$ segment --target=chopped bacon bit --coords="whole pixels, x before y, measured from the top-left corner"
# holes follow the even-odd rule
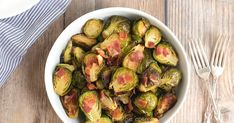
[[[128,74],[125,74],[125,80],[127,81],[131,81],[132,80],[132,76]]]
[[[165,47],[163,50],[163,54],[166,58],[167,55],[169,55],[169,53],[167,49]]]
[[[148,44],[148,48],[153,48],[155,45],[156,44],[152,41],[149,41]]]
[[[125,32],[120,32],[119,35],[120,40],[123,40],[127,38],[128,34]]]
[[[143,99],[138,99],[138,103],[143,107],[146,107],[147,105],[147,101]]]
[[[126,75],[119,76],[117,79],[117,80],[119,83],[120,84],[125,84],[130,81],[132,80],[132,76],[128,75],[130,74],[124,74]]]
[[[154,81],[158,79],[158,76],[155,74],[150,74],[149,77],[150,80]]]
[[[83,106],[82,106],[85,112],[88,113],[90,112],[93,106],[96,102],[96,96],[94,95],[90,95],[90,96],[85,98],[83,101]]]
[[[90,75],[91,66],[86,66],[85,69],[85,73],[88,75]]]
[[[100,91],[100,99],[104,98],[105,96],[104,92],[102,91]]]
[[[96,52],[104,58],[108,58],[108,57],[105,53],[101,48],[96,48]]]
[[[93,90],[97,88],[96,87],[95,85],[91,83],[87,83],[87,87],[89,90]]]
[[[107,50],[110,56],[115,57],[113,56],[119,55],[119,54],[121,50],[120,43],[117,39],[116,41],[114,41],[109,45],[107,46]]]
[[[133,109],[133,108],[132,104],[131,99],[127,105],[127,113],[130,113]]]
[[[63,75],[64,77],[65,71],[65,69],[63,68],[59,68],[59,69],[56,73],[56,74],[60,79]]]
[[[87,61],[86,66],[90,66],[94,63],[98,63],[98,59],[95,57]]]
[[[63,104],[64,102],[64,107],[67,109],[69,114],[74,115],[76,113],[77,109],[77,91],[75,90],[71,90],[71,92],[69,92],[69,94],[63,97],[62,97],[64,101]]]
[[[116,108],[113,112],[112,110],[111,116],[112,114],[112,117],[116,118],[121,117],[121,113],[122,113],[120,108]]]
[[[164,50],[160,47],[155,48],[156,52],[155,50],[156,54],[157,55],[161,55],[163,51]]]
[[[130,60],[133,61],[137,62],[142,60],[144,56],[144,54],[140,51],[134,51],[136,52],[132,52],[130,55]]]
[[[126,82],[123,76],[119,76],[117,79],[119,84],[125,84]]]

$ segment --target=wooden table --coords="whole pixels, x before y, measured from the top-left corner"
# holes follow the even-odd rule
[[[146,12],[156,17],[167,25],[177,36],[185,48],[187,53],[189,49],[187,45],[190,38],[200,38],[205,48],[206,53],[210,56],[218,35],[224,33],[231,35],[231,40],[229,51],[229,56],[226,64],[226,68],[222,77],[220,78],[218,87],[223,90],[222,95],[227,95],[231,93],[231,89],[234,84],[234,75],[233,77],[234,69],[234,36],[233,38],[234,30],[234,0],[73,0],[72,3],[64,14],[50,26],[47,30],[29,50],[16,70],[7,81],[7,82],[0,90],[0,123],[58,123],[62,122],[57,116],[53,110],[48,100],[45,89],[44,82],[44,68],[47,56],[54,42],[58,36],[64,29],[68,25],[77,18],[88,12],[101,8],[117,6],[128,7],[138,9]],[[192,66],[192,72],[189,92],[186,101],[183,106],[183,107],[169,123],[201,123],[203,114],[207,101],[207,93],[201,88],[202,83],[196,75]]]

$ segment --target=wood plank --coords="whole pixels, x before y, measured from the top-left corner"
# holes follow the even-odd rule
[[[234,4],[232,1],[224,0],[167,0],[167,22],[166,22],[169,27],[178,37],[182,44],[186,49],[187,55],[189,50],[187,45],[190,38],[195,39],[200,38],[205,50],[209,58],[213,48],[219,34],[226,33],[232,36],[231,39],[232,45],[230,45],[229,56],[223,76],[220,78],[218,86],[222,92],[221,96],[222,95],[230,96],[232,85],[233,87],[234,78],[232,75],[234,69],[232,60],[234,56],[233,34],[234,22],[234,16],[233,14]],[[195,123],[202,122],[203,115],[207,102],[207,94],[205,90],[201,86],[203,85],[201,80],[197,77],[194,70],[192,65],[192,79],[190,83],[190,87],[187,99],[182,109],[178,113],[171,121],[171,123]]]
[[[163,22],[165,21],[165,1],[163,0],[96,0],[96,9],[104,8],[109,7],[125,7],[138,9],[145,12],[150,14],[154,16]]]

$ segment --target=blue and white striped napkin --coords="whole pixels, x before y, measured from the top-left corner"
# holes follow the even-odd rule
[[[70,0],[40,0],[40,2],[25,12],[16,16],[4,19],[0,19],[0,87],[1,87],[9,76],[21,61],[22,57],[27,51],[27,50],[36,40],[47,28],[54,20],[64,13],[66,9],[70,2]]]

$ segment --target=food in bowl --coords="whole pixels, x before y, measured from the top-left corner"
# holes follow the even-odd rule
[[[140,18],[136,20],[131,20],[123,16],[113,15],[104,24],[104,20],[92,18],[87,21],[82,28],[83,32],[72,36],[66,47],[61,55],[60,63],[56,67],[53,74],[53,81],[54,91],[59,95],[65,111],[70,118],[77,118],[81,113],[85,115],[86,122],[92,123],[93,122],[115,122],[130,121],[138,123],[143,122],[156,122],[169,110],[174,106],[177,100],[176,93],[176,89],[182,78],[182,72],[176,67],[179,61],[177,54],[169,42],[166,41],[161,32],[156,26],[151,24],[146,18]]]

